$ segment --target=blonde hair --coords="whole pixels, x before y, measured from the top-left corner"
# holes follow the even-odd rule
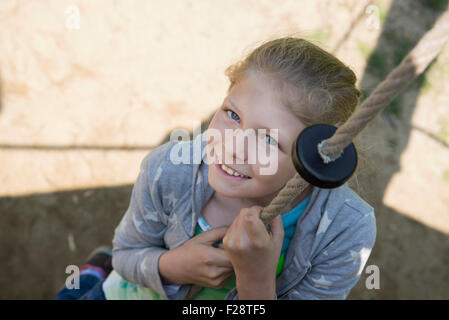
[[[275,80],[275,89],[279,94],[282,104],[307,126],[319,123],[333,125],[338,127],[347,121],[358,105],[361,93],[355,86],[357,79],[355,73],[335,56],[316,45],[302,38],[288,36],[264,42],[250,53],[242,60],[227,67],[225,73],[229,80],[228,94],[236,83],[250,72],[261,72]],[[354,143],[359,151],[357,138]]]

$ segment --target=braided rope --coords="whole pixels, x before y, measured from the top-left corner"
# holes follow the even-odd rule
[[[326,164],[333,161],[339,157],[346,146],[348,146],[353,140],[380,111],[387,106],[403,87],[412,79],[419,74],[423,72],[430,63],[439,53],[449,39],[449,11],[446,11],[438,20],[433,27],[418,43],[415,47],[391,73],[387,77],[384,81],[380,83],[369,97],[361,104],[356,112],[341,126],[337,130],[331,138],[322,141],[317,147],[319,153]],[[261,215],[262,221],[267,224],[278,215],[284,213],[289,204],[305,190],[308,184],[303,178],[296,174],[286,185],[272,201],[267,207],[263,208]]]
[[[419,42],[415,47],[404,59],[387,77],[384,81],[380,83],[369,97],[362,103],[358,109],[348,120],[345,124],[338,128],[334,135],[330,138],[321,142],[318,146],[318,151],[325,163],[333,161],[339,157],[341,153],[366,126],[370,121],[374,119],[381,110],[388,105],[391,101],[406,84],[417,75],[421,73],[439,53],[449,39],[449,10],[442,15],[435,25]],[[266,224],[270,223],[277,215],[284,213],[286,208],[306,189],[309,184],[297,173],[289,180],[285,186],[271,202],[267,207],[263,208],[261,215],[261,220]],[[191,299],[203,288],[193,284],[185,299]]]
[[[384,81],[380,83],[368,98],[360,105],[358,109],[335,133],[331,138],[322,141],[318,147],[318,151],[326,164],[338,158],[342,152],[367,125],[371,121],[377,116],[379,112],[389,104],[402,88],[404,88],[414,77],[423,72],[430,63],[439,53],[449,39],[449,10],[437,21],[434,27],[421,39],[415,47],[391,73],[387,77]]]
[[[309,184],[297,173],[292,177],[284,187],[270,203],[269,205],[262,210],[261,217],[262,221],[267,224],[275,218],[279,214],[283,212],[288,204],[305,190]]]

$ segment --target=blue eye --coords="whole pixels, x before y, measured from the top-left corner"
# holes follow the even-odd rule
[[[269,138],[273,143],[268,142],[268,143],[273,145],[276,146],[277,146],[277,141],[270,136],[268,135],[267,134],[266,138]]]
[[[234,111],[227,109],[225,110],[227,113],[229,117],[229,112],[231,113],[230,117],[234,120],[239,122],[240,118],[239,117]],[[265,135],[267,136],[265,137],[270,139],[266,141],[268,142],[268,143],[274,146],[277,146],[278,144],[278,142],[270,136],[269,135]],[[235,115],[235,117],[232,116]]]
[[[231,112],[232,113],[231,116],[232,119],[237,121],[240,120],[240,119],[236,113],[231,110],[227,110],[227,112]],[[237,118],[237,119],[233,117],[232,116],[233,113]]]

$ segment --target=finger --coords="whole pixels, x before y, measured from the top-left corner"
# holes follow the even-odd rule
[[[233,274],[234,274],[234,269],[231,267],[216,267],[219,268],[219,273],[221,278],[226,278]]]
[[[219,227],[206,231],[203,232],[197,236],[196,237],[199,242],[206,244],[211,245],[220,240],[222,240],[227,231],[229,227],[225,226],[223,227]]]
[[[223,238],[223,248],[226,249],[226,246],[233,246],[238,239],[239,236],[241,235],[242,213],[246,212],[246,209],[242,209],[239,214],[235,217],[231,225]]]
[[[232,269],[231,271],[225,272],[221,277],[221,281],[220,285],[222,288],[233,274],[234,276],[234,272]]]
[[[249,211],[249,208],[243,208],[234,220],[233,222],[234,226],[234,229],[238,229],[237,230],[242,228],[242,223],[244,218]]]
[[[210,287],[216,289],[220,289],[225,285],[229,278],[233,273],[233,272],[226,270],[219,270],[216,276],[207,279],[205,280],[209,283],[205,286]]]
[[[266,227],[260,218],[261,208],[255,208],[251,210],[244,216],[244,226],[248,234],[252,239],[256,239],[262,237],[266,237],[267,235]]]
[[[216,248],[211,248],[210,251],[210,264],[213,265],[223,267],[232,268],[232,264],[225,250]]]
[[[277,215],[269,224],[269,226],[273,241],[276,243],[281,243],[283,242],[284,234],[284,229],[281,215]]]

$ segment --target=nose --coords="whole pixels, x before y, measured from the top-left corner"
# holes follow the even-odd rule
[[[232,163],[236,163],[237,160],[240,163],[246,163],[248,158],[249,146],[249,135],[251,134],[246,131],[244,132],[241,128],[234,130],[232,130],[231,134],[227,135],[225,133],[225,144],[224,148],[225,152],[225,161],[232,161]]]

